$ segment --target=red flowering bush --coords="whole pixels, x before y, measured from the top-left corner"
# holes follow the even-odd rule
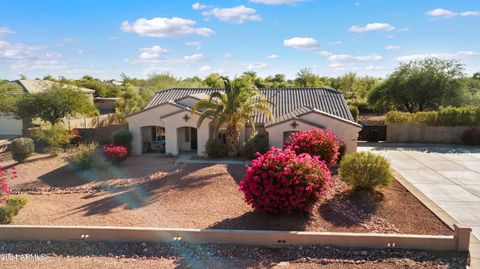
[[[282,153],[279,149],[274,148],[252,161],[252,166],[247,168],[246,175],[240,183],[240,190],[244,193],[245,201],[249,204],[257,211],[273,213],[288,213],[310,210],[314,204],[320,197],[325,190],[329,187],[331,179],[330,172],[326,164],[317,157],[313,157],[308,154],[302,154],[298,155],[290,149],[285,149]]]
[[[289,138],[289,141],[284,145],[284,149],[288,149],[292,150],[296,152],[296,154],[307,153],[313,156],[318,156],[322,160],[328,165],[333,165],[337,162],[339,155],[339,150],[344,143],[332,132],[328,130],[310,129],[310,130],[298,132],[293,133]]]
[[[7,199],[10,193],[10,189],[8,185],[8,180],[13,180],[17,178],[17,173],[15,167],[11,168],[10,170],[2,169],[1,164],[0,167],[0,183],[1,187],[0,192],[0,204],[3,204]]]
[[[111,162],[112,163],[118,163],[122,162],[126,159],[128,155],[128,151],[126,147],[124,146],[109,145],[105,145],[103,148],[103,153],[107,161]]]

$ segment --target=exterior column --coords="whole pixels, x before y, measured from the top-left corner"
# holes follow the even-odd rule
[[[132,152],[130,152],[134,155],[138,155],[142,154],[142,149],[143,145],[142,144],[142,140],[141,127],[129,125],[129,130],[132,134],[133,137],[132,142]]]
[[[209,121],[206,121],[202,123],[202,125],[197,130],[197,155],[201,156],[205,156],[206,154],[205,150],[206,144],[209,138],[209,132],[210,130],[209,125]]]
[[[173,126],[169,124],[168,123],[166,127],[165,125],[166,153],[167,154],[179,155],[177,154],[179,153],[178,146],[177,129]]]

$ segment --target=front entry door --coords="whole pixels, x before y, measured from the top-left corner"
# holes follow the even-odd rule
[[[195,128],[190,128],[191,142],[191,149],[193,150],[197,150],[197,129]]]

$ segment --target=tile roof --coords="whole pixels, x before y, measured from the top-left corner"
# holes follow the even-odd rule
[[[273,119],[267,119],[264,115],[260,114],[255,116],[255,122],[259,124],[263,124],[267,122],[277,121],[285,117],[293,116],[307,112],[307,110],[315,109],[349,121],[354,121],[344,98],[342,94],[332,89],[320,88],[273,88],[269,89],[260,89],[261,93],[275,105],[272,107]],[[174,88],[158,92],[145,108],[146,109],[168,102],[174,101],[193,94],[201,94],[199,93],[209,94],[215,91],[221,91],[224,89],[204,88]]]
[[[28,93],[39,93],[50,87],[54,84],[54,82],[46,80],[16,80],[15,82],[19,84],[23,87],[27,94]],[[60,84],[70,86],[83,92],[84,93],[93,93],[96,91],[95,90],[76,86],[59,83]]]

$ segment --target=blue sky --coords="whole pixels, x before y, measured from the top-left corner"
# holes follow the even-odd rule
[[[120,73],[143,78],[152,73],[170,72],[181,77],[196,75],[203,77],[212,71],[232,76],[252,69],[262,76],[284,72],[291,79],[299,69],[307,67],[319,74],[335,76],[351,71],[364,75],[385,76],[401,62],[430,55],[446,58],[455,58],[464,63],[468,74],[480,71],[480,36],[477,29],[480,24],[480,1],[398,0],[302,0],[169,1],[51,0],[12,1],[0,0],[0,78],[15,79],[22,73],[31,79],[49,74],[77,78],[87,74],[104,79],[119,78]]]

